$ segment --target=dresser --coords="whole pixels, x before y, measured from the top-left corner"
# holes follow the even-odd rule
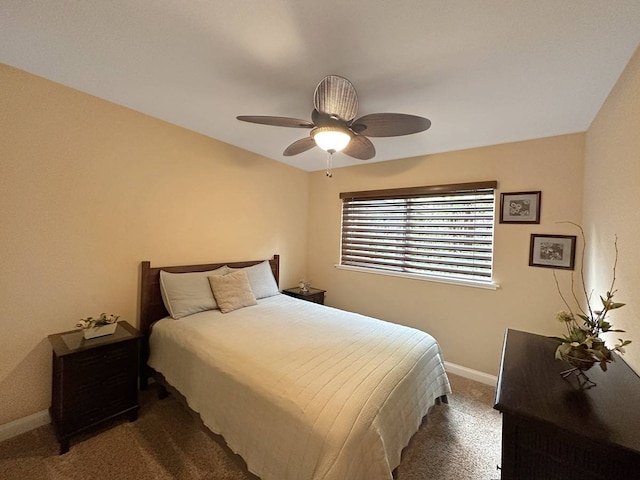
[[[615,361],[608,365],[608,372],[602,372],[598,364],[585,373],[598,385],[589,389],[581,388],[574,374],[564,380],[559,373],[571,367],[568,363],[553,358],[558,341],[547,337],[509,329],[505,337],[496,395],[495,408],[501,412],[503,422],[501,476],[502,480],[628,480],[640,478],[640,377],[614,352]]]
[[[119,321],[115,332],[110,335],[84,340],[82,330],[77,330],[50,335],[49,340],[53,349],[52,397],[50,414],[56,435],[60,443],[60,454],[68,451],[70,438],[84,431],[120,415],[128,415],[130,421],[137,419],[138,403],[138,377],[140,350],[139,343],[142,336],[136,329],[124,321]]]

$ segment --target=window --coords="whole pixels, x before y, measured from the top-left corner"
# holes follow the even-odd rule
[[[494,193],[497,186],[496,180],[489,182],[341,193],[339,198],[343,199],[342,220],[341,266],[358,267],[385,273],[405,274],[443,280],[468,282],[491,285],[492,279],[492,267],[494,208]]]

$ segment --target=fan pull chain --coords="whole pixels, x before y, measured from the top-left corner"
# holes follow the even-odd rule
[[[327,165],[326,171],[326,175],[328,178],[332,178],[332,156],[334,152],[333,150],[328,150]]]

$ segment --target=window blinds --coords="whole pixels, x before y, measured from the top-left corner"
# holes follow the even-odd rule
[[[341,264],[388,271],[475,281],[489,283],[492,277],[493,229],[494,221],[494,197],[497,181],[374,191],[340,193],[343,200],[342,223]]]

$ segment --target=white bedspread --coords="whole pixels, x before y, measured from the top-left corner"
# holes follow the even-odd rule
[[[421,331],[281,295],[260,300],[258,305],[223,314],[216,310],[198,313],[178,320],[162,319],[155,324],[151,335],[149,364],[185,396],[190,407],[199,413],[206,426],[224,437],[229,447],[244,458],[250,470],[264,480],[391,480],[393,470],[400,464],[400,455],[436,398],[451,392],[438,345],[433,337]]]

